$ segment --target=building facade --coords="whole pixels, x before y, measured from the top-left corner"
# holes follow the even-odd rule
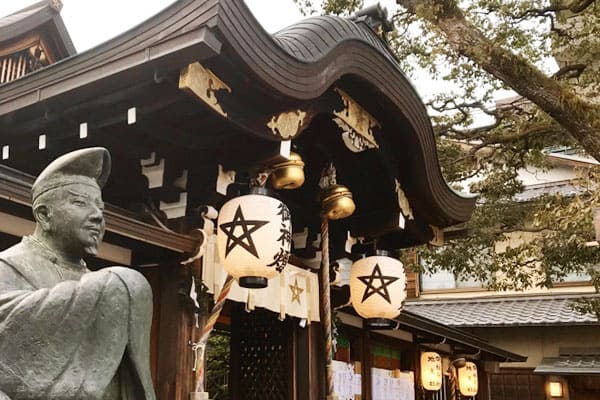
[[[449,326],[460,328],[486,339],[489,343],[527,356],[527,361],[500,365],[490,372],[490,399],[521,399],[558,398],[586,400],[596,398],[600,388],[600,353],[597,345],[599,322],[594,315],[578,313],[573,307],[578,298],[596,298],[598,295],[587,273],[569,273],[560,281],[554,282],[551,288],[531,288],[524,291],[493,291],[486,288],[486,282],[472,279],[465,280],[458,278],[447,270],[432,274],[420,275],[418,296],[406,304],[408,310],[422,316],[430,318]],[[545,194],[559,193],[566,196],[575,194],[578,189],[574,181],[577,176],[576,169],[598,165],[597,161],[566,150],[556,150],[548,155],[549,168],[545,170],[531,168],[521,171],[520,178],[526,189],[517,196],[517,201],[524,201]],[[531,239],[534,233],[518,232],[510,235],[510,239],[497,245],[495,251],[502,252],[508,245],[512,247]],[[562,393],[552,396],[549,385],[560,386]]]
[[[365,248],[353,248],[351,238],[362,237],[365,244],[377,242],[377,249],[392,252],[431,240],[440,229],[469,219],[475,200],[457,195],[447,185],[440,172],[431,124],[421,100],[400,70],[381,35],[379,13],[356,18],[314,17],[271,35],[264,31],[242,1],[232,0],[178,0],[148,21],[84,53],[75,53],[59,14],[60,1],[43,1],[0,20],[0,30],[11,33],[1,43],[4,80],[0,85],[0,244],[6,248],[33,230],[29,191],[34,178],[49,161],[66,152],[89,146],[105,146],[113,156],[113,173],[104,191],[107,233],[97,258],[88,263],[93,270],[115,264],[137,269],[146,276],[154,291],[154,312],[151,340],[151,367],[158,399],[183,399],[198,391],[199,373],[208,369],[207,386],[219,398],[248,399],[326,399],[331,381],[347,394],[349,383],[340,378],[352,374],[354,394],[365,400],[385,397],[393,386],[401,399],[425,395],[420,382],[420,353],[428,349],[440,352],[445,373],[457,357],[478,363],[483,397],[487,388],[485,371],[500,362],[525,361],[525,357],[488,344],[477,337],[409,312],[400,313],[388,330],[371,331],[348,305],[348,289],[334,285],[328,297],[330,260],[355,260],[368,253]],[[219,232],[229,232],[231,243],[257,252],[251,237],[259,223],[235,231],[232,225],[245,219],[240,211],[230,223],[216,226],[215,213],[227,202],[246,193],[257,182],[288,206],[294,237],[288,265],[263,292],[236,287],[218,303],[225,284],[219,280],[213,238]],[[323,228],[321,190],[323,177],[344,185],[351,194],[357,210],[348,218],[331,221]],[[277,186],[273,171],[292,160],[292,151],[302,157],[304,184],[292,191]],[[336,312],[335,362],[328,363],[325,306],[330,300]],[[197,347],[209,322],[223,340],[222,352],[216,352],[218,340],[212,341],[205,361]],[[335,366],[336,378],[328,378],[326,365]],[[430,395],[445,398],[447,392],[441,389]],[[215,367],[224,356],[228,362],[222,369]],[[274,289],[280,299],[264,295]],[[24,38],[40,38],[34,44]],[[216,314],[213,302],[221,306]]]

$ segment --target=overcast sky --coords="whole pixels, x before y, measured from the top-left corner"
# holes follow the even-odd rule
[[[76,48],[80,52],[99,44],[127,30],[149,18],[171,4],[175,0],[62,0],[63,6],[61,14]],[[274,32],[291,24],[303,18],[293,0],[245,0],[251,10],[267,31]],[[0,0],[0,16],[14,12],[40,0]],[[380,0],[381,4],[388,8],[390,15],[395,11],[397,7],[394,0]],[[375,4],[377,0],[365,0],[365,5]]]
[[[78,52],[84,51],[108,40],[128,30],[156,14],[174,2],[174,0],[62,0],[63,6],[61,15]],[[262,25],[269,32],[275,32],[304,18],[292,0],[245,0],[251,10]],[[448,90],[453,86],[446,81],[434,81],[423,73],[418,75],[411,81],[422,97],[429,98],[432,94],[441,90]],[[0,17],[9,14],[39,1],[40,0],[0,0]],[[397,12],[398,7],[395,0],[379,0],[380,4],[386,8],[390,17]],[[365,7],[378,2],[377,0],[364,0]],[[314,1],[317,5],[319,0]]]

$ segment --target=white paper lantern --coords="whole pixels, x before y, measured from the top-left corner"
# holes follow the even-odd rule
[[[292,237],[291,232],[291,218],[289,210],[285,204],[274,198],[259,194],[249,194],[232,199],[223,205],[219,213],[218,221],[217,244],[219,256],[224,269],[235,278],[242,287],[255,288],[262,288],[267,286],[267,280],[277,275],[287,264],[289,258]]]
[[[478,381],[477,366],[472,362],[467,361],[463,367],[458,368],[458,381],[459,389],[460,393],[464,396],[475,396],[478,391]]]
[[[421,384],[425,390],[434,391],[440,390],[442,383],[442,358],[437,352],[423,352],[421,355],[420,369],[421,367]]]
[[[367,326],[371,328],[389,328],[395,325],[394,319],[399,315],[403,303],[406,298],[406,278],[403,265],[400,261],[390,257],[378,255],[364,258],[357,261],[352,265],[350,280],[350,287],[351,299],[353,306],[359,315],[366,319]]]

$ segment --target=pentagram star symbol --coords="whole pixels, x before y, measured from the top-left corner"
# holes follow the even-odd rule
[[[297,301],[299,305],[300,303],[301,305],[300,297],[301,293],[305,290],[304,289],[298,286],[297,278],[295,278],[295,282],[294,285],[288,285],[290,288],[292,292],[292,298],[291,302]]]
[[[391,304],[388,290],[388,286],[400,278],[397,277],[383,276],[380,268],[378,264],[376,264],[371,275],[369,276],[361,276],[357,278],[366,285],[365,291],[363,295],[362,302],[363,302],[373,295],[376,294],[380,295],[386,301]],[[375,280],[379,280],[379,286],[374,286],[373,284]]]
[[[221,224],[219,227],[227,236],[225,258],[238,245],[242,247],[257,258],[259,258],[257,251],[252,238],[252,233],[256,231],[270,221],[248,220],[245,219],[240,205],[239,204],[233,219],[231,222]],[[236,236],[236,228],[240,227],[242,232]]]

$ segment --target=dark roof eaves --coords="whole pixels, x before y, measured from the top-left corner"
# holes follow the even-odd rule
[[[20,13],[38,8],[40,8],[49,7],[48,0],[40,0],[39,2],[33,3],[26,7],[15,11],[12,13],[7,15],[7,16],[11,16]]]
[[[504,350],[492,345],[481,339],[464,331],[459,330],[459,328],[445,325],[407,310],[403,310],[396,319],[403,325],[411,327],[444,337],[452,341],[480,349],[486,352],[506,361],[523,362],[527,360],[527,356],[524,356]]]
[[[65,25],[63,20],[59,13],[54,16],[53,21],[54,25],[60,37],[61,43],[64,47],[64,51],[66,51],[66,57],[64,58],[77,54],[77,51]]]

